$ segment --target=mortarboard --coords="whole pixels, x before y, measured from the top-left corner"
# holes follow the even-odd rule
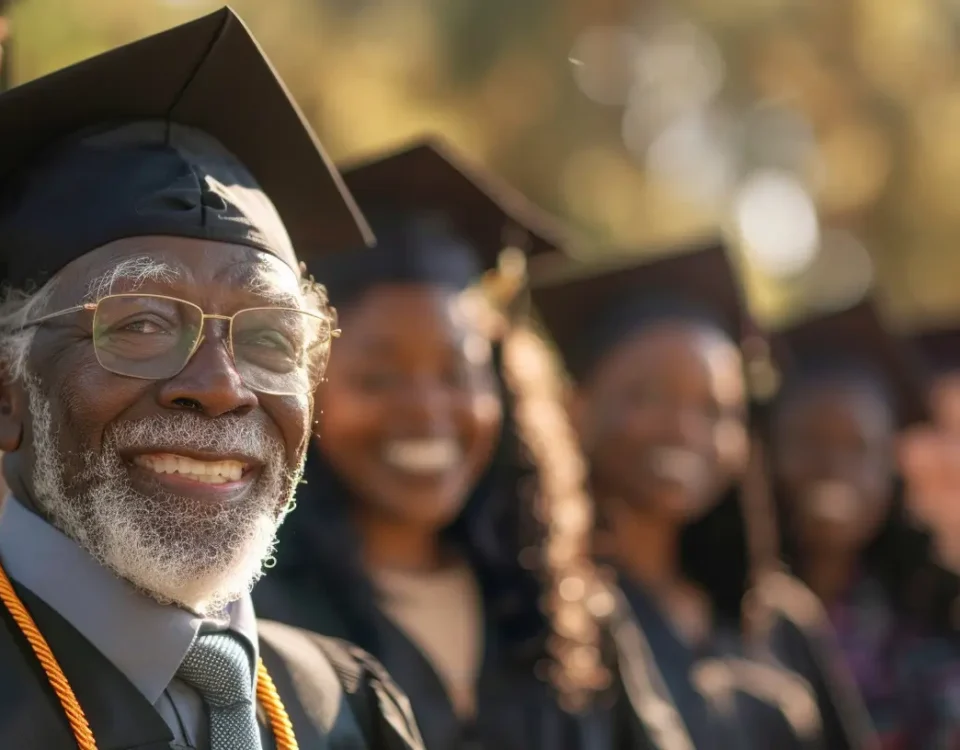
[[[560,222],[538,208],[495,176],[469,163],[438,139],[425,139],[387,153],[341,167],[346,184],[373,226],[377,239],[377,247],[353,253],[307,260],[311,270],[327,287],[332,304],[344,307],[372,285],[391,282],[417,282],[465,288],[484,272],[496,267],[501,252],[507,247],[515,247],[533,255],[562,246],[566,239]]]
[[[274,254],[296,267],[294,250],[305,255],[358,246],[370,240],[369,230],[336,171],[262,51],[238,17],[227,7],[213,14],[100,55],[0,94],[0,171],[0,233],[4,238],[4,279],[14,285],[44,281],[70,261],[98,247],[123,237],[151,235],[186,236],[244,244]]]
[[[691,244],[669,256],[649,262],[638,262],[636,257],[613,264],[587,264],[557,255],[531,264],[531,297],[542,321],[554,340],[572,376],[581,380],[607,351],[644,324],[669,317],[698,318],[713,322],[740,344],[751,332],[740,286],[723,241],[718,238]]]
[[[928,420],[926,371],[919,353],[905,337],[898,336],[886,326],[874,301],[869,298],[851,307],[806,320],[778,332],[775,336],[779,357],[785,369],[787,381],[828,376],[847,371],[858,371],[880,378],[895,400],[899,425],[903,427]]]

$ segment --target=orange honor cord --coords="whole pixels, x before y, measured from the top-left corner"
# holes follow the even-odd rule
[[[257,697],[269,719],[277,750],[298,750],[299,746],[294,735],[292,724],[284,707],[274,683],[261,659],[258,664],[257,683]]]
[[[63,709],[80,750],[97,750],[97,745],[83,710],[49,645],[14,589],[9,578],[0,564],[0,599],[32,648],[46,675],[48,681],[58,698]],[[258,665],[257,696],[268,717],[278,750],[299,750],[291,723],[274,684],[261,659]]]

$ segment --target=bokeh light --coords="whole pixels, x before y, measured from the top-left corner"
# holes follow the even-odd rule
[[[638,34],[628,28],[616,27],[595,27],[586,30],[576,39],[569,58],[572,65],[576,82],[582,92],[594,102],[611,106],[624,104],[627,100],[634,82],[634,66],[640,51],[641,42]]]
[[[734,123],[731,118],[721,113],[707,112],[696,112],[677,118],[661,131],[647,150],[645,159],[646,167],[652,176],[663,179],[694,199],[712,206],[721,206],[735,181],[737,174],[736,154],[733,149]]]
[[[864,243],[850,231],[838,229],[824,231],[821,242],[822,250],[804,277],[805,292],[804,297],[805,306],[812,310],[827,311],[849,307],[868,294],[874,281],[874,264]]]
[[[825,240],[816,255],[809,201],[799,199],[802,185],[824,225],[844,227],[871,242],[862,251],[883,259],[876,278],[903,317],[923,312],[935,291],[938,310],[960,316],[960,292],[948,284],[960,218],[960,151],[957,143],[960,0],[802,2],[798,0],[742,0],[636,4],[615,0],[532,0],[526,3],[431,0],[233,0],[233,5],[254,31],[335,159],[359,156],[429,130],[440,132],[544,206],[571,221],[582,238],[577,255],[590,259],[611,246],[636,249],[684,239],[724,224],[739,230],[747,215],[745,257],[752,301],[775,310],[807,305],[808,282],[832,256]],[[13,38],[3,62],[14,83],[218,8],[215,0],[31,0],[10,5]],[[758,173],[786,174],[795,198],[752,198]],[[760,200],[798,223],[775,230],[752,207]],[[842,276],[826,274],[828,286]]]
[[[803,185],[791,173],[775,170],[759,170],[749,176],[740,188],[735,199],[734,208],[736,224],[743,247],[749,259],[764,272],[774,277],[788,277],[800,273],[810,265],[816,256],[819,245],[819,225],[815,206]]]

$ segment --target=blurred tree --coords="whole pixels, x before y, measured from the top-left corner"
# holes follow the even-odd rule
[[[856,292],[872,272],[904,317],[960,312],[960,288],[951,281],[960,265],[955,247],[960,225],[960,152],[955,135],[960,118],[957,41],[960,0],[728,0],[722,3],[705,0],[275,0],[236,0],[235,4],[260,39],[335,158],[353,157],[428,130],[441,132],[474,158],[487,162],[541,204],[564,215],[587,234],[581,254],[660,245],[712,226],[731,228],[739,181],[762,167],[791,170],[815,199],[823,220],[821,253],[805,271],[777,280],[759,270],[748,247],[742,248],[750,290],[763,313],[778,316],[818,294],[831,299]],[[9,53],[13,77],[25,80],[218,7],[215,0],[22,0],[11,10],[18,43]],[[626,46],[606,48],[606,62],[575,59],[585,32],[611,30]],[[618,95],[603,105],[584,88],[584,76]],[[719,141],[700,125],[714,122],[730,115],[733,128]],[[670,35],[685,24],[700,35],[699,48]],[[712,64],[722,82],[716,94],[701,95]],[[727,160],[735,168],[729,185],[719,180]]]

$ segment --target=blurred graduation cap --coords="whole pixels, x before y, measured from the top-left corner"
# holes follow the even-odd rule
[[[774,338],[779,357],[785,368],[786,381],[790,383],[850,372],[879,378],[894,399],[900,427],[928,420],[929,414],[927,396],[928,390],[927,373],[919,353],[906,338],[891,331],[884,322],[875,300],[868,298],[851,307],[811,318],[778,332]]]
[[[337,172],[261,50],[240,19],[228,7],[200,19],[113,50],[0,94],[0,175],[0,234],[4,239],[5,280],[14,285],[43,281],[70,261],[98,247],[124,237],[150,235],[184,236],[245,244],[273,254],[296,266],[293,250],[314,255],[369,242],[371,234]]]
[[[327,287],[331,302],[336,306],[347,305],[367,289],[381,282],[419,282],[463,289],[497,265],[501,252],[509,247],[534,256],[565,245],[567,236],[560,222],[537,207],[497,177],[469,163],[439,139],[421,139],[395,150],[341,167],[345,181],[374,228],[378,246],[361,252],[307,261],[312,271]]]
[[[724,241],[719,238],[708,238],[676,249],[670,255],[646,262],[634,258],[614,264],[587,264],[558,256],[530,263],[531,297],[542,321],[556,343],[571,375],[578,380],[586,376],[601,357],[630,333],[648,323],[670,318],[692,318],[705,320],[717,326],[750,352],[750,359],[769,359],[763,341],[747,313],[741,287]]]

